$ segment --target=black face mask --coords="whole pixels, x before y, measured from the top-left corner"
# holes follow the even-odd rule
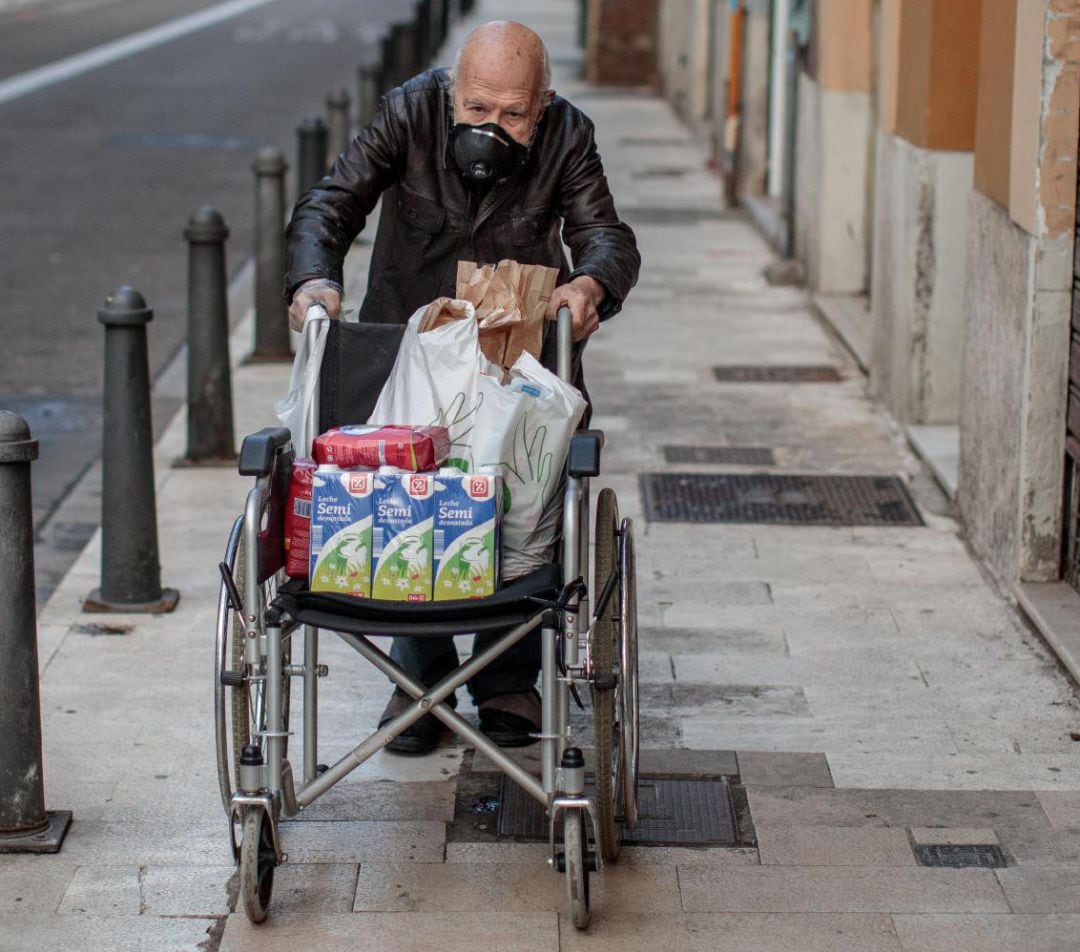
[[[502,127],[495,123],[476,125],[457,123],[450,132],[454,158],[462,175],[471,181],[484,183],[504,179],[515,173],[524,164],[529,150],[510,136]]]

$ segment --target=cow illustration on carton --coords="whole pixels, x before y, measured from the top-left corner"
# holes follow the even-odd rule
[[[376,475],[373,496],[373,560],[372,593],[375,598],[400,601],[430,601],[432,597],[432,551],[434,474],[380,473]]]

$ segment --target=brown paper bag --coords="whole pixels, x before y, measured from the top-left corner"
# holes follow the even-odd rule
[[[507,259],[495,265],[478,266],[475,262],[459,261],[457,275],[457,297],[474,304],[479,328],[481,350],[488,359],[504,368],[510,367],[525,350],[538,359],[542,344],[544,316],[558,276],[558,270],[537,265],[526,265]]]

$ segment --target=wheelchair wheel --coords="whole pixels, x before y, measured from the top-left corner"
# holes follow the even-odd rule
[[[620,752],[622,768],[621,787],[622,795],[623,821],[626,828],[634,829],[638,818],[639,750],[640,744],[639,719],[639,688],[636,565],[632,519],[624,518],[621,524],[619,536],[619,567],[621,596],[619,626],[620,632],[619,640],[620,662],[619,704]]]
[[[563,812],[564,868],[569,912],[574,926],[579,929],[587,928],[590,920],[589,872],[587,862],[585,826],[583,812],[577,808]]]
[[[624,593],[620,584],[618,511],[615,493],[606,487],[599,493],[596,506],[596,533],[594,555],[594,599],[598,600],[609,585],[609,578],[616,576],[615,588],[611,590],[604,609],[593,622],[590,648],[593,677],[592,696],[595,742],[595,807],[597,843],[603,861],[616,861],[621,848],[625,773],[624,729],[625,689],[620,669],[624,652],[622,642],[623,629],[619,619]]]
[[[245,912],[251,922],[260,923],[266,919],[273,887],[276,858],[268,817],[262,809],[250,809],[243,819],[240,855],[240,890]]]
[[[226,814],[231,814],[230,797],[239,782],[239,758],[243,747],[250,743],[263,748],[263,737],[259,734],[266,729],[266,712],[264,700],[264,681],[252,678],[246,664],[244,620],[229,604],[225,585],[223,581],[219,598],[217,649],[215,678],[219,785]],[[238,517],[230,534],[224,560],[232,573],[237,588],[243,598],[246,591],[247,561],[242,539],[244,517]],[[266,606],[276,593],[276,578],[270,577],[260,587],[260,603],[256,608],[261,618]],[[282,674],[283,721],[288,728],[291,677]],[[291,661],[291,637],[283,640],[283,667]],[[287,755],[287,738],[283,739],[283,760]]]

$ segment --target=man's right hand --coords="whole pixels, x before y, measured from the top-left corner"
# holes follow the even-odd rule
[[[327,279],[318,278],[302,283],[294,293],[288,311],[290,328],[298,332],[302,331],[307,310],[314,304],[322,304],[330,317],[335,319],[340,316],[342,301],[342,288]]]

